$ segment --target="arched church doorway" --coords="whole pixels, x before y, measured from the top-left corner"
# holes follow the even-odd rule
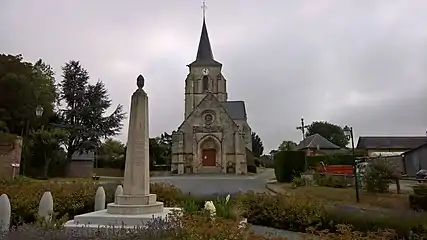
[[[200,145],[201,163],[202,166],[207,167],[215,167],[217,164],[217,158],[218,150],[219,146],[213,136],[209,136],[204,139],[203,139]]]

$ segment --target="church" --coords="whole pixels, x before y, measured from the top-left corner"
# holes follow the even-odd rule
[[[222,64],[214,59],[206,24],[204,16],[196,60],[188,65],[189,71],[185,81],[185,107],[184,120],[177,130],[172,132],[172,151],[171,172],[178,174],[205,173],[217,173],[246,174],[248,165],[252,158],[252,148],[251,129],[247,121],[247,115],[244,101],[228,101],[226,79],[222,73]]]

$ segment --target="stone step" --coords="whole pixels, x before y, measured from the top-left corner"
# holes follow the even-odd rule
[[[212,174],[216,174],[221,173],[221,168],[219,167],[202,167],[200,168],[198,173],[207,174],[211,173]]]

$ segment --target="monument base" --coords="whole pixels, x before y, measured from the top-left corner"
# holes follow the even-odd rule
[[[137,215],[152,214],[159,213],[163,212],[164,207],[163,202],[153,202],[155,203],[148,204],[128,205],[124,205],[115,203],[111,203],[107,204],[107,212],[108,214],[129,215]]]
[[[163,208],[161,212],[145,214],[134,214],[130,215],[120,214],[115,214],[107,213],[107,210],[102,210],[80,215],[75,216],[74,220],[71,220],[65,223],[64,227],[69,228],[80,228],[84,227],[91,228],[102,228],[109,227],[120,228],[122,227],[127,228],[142,227],[150,221],[156,218],[161,218],[165,220],[174,211],[178,211],[182,209],[178,208]]]

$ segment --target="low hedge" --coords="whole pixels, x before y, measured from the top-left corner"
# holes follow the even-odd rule
[[[354,165],[354,159],[353,155],[349,154],[350,155],[325,155],[311,156],[307,156],[306,159],[308,166],[313,168],[317,166],[322,162],[327,165]]]
[[[325,174],[315,173],[317,174],[313,174],[313,179],[315,183],[319,186],[331,187],[336,188],[346,188],[349,186],[353,185],[354,181],[354,178],[350,176],[343,175],[339,175]]]
[[[279,151],[274,155],[275,175],[278,182],[291,182],[293,178],[298,177],[304,171],[305,163],[305,153],[302,151]]]
[[[412,192],[409,196],[409,204],[411,208],[417,211],[427,211],[427,184],[423,183],[422,184],[418,184],[414,186],[413,187],[413,194]]]

